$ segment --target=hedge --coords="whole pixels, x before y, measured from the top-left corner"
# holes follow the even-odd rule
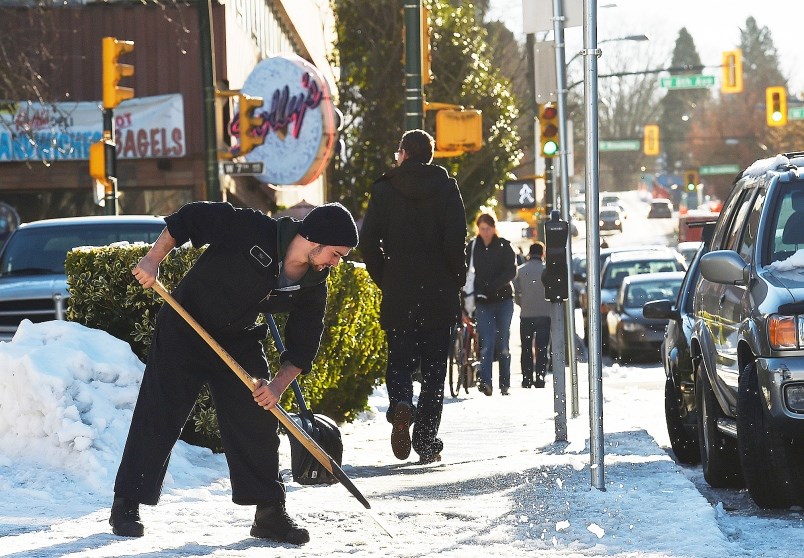
[[[379,325],[380,292],[363,268],[347,261],[331,270],[328,282],[329,295],[325,318],[325,327],[320,350],[310,373],[298,379],[308,405],[318,413],[324,414],[341,423],[353,421],[359,413],[367,409],[368,398],[375,386],[383,381],[386,362],[386,339]],[[121,244],[107,247],[75,249],[68,253],[66,261],[67,282],[69,293],[67,319],[95,329],[103,330],[129,343],[134,353],[144,362],[147,357],[156,315],[163,301],[154,291],[142,289],[130,271],[151,246],[142,244]],[[208,391],[203,390],[191,417],[194,432],[185,428],[186,440],[221,451],[215,414]],[[170,292],[204,249],[182,247],[170,253],[160,266],[160,280]],[[271,369],[278,369],[278,353],[270,336],[263,342]],[[289,388],[280,402],[290,412],[296,410],[295,400]],[[280,314],[275,318],[281,332],[286,318]]]

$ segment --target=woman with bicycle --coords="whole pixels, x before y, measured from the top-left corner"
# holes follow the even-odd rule
[[[508,395],[510,386],[510,373],[511,359],[509,349],[510,330],[514,307],[512,281],[516,275],[516,258],[515,253],[509,241],[496,235],[496,218],[488,213],[481,213],[476,220],[478,235],[467,247],[467,263],[473,258],[475,273],[474,285],[477,326],[480,342],[481,361],[479,391],[490,397],[493,393],[492,370],[492,363],[496,355],[499,365],[499,387],[502,395]]]

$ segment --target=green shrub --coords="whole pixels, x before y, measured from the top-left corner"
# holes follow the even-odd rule
[[[309,374],[298,378],[309,407],[339,422],[351,421],[367,407],[368,396],[383,379],[386,362],[386,341],[379,324],[380,293],[363,268],[350,263],[343,263],[331,271],[328,281],[329,295],[325,318],[325,328],[319,353]],[[67,318],[91,328],[103,330],[129,343],[133,351],[142,361],[146,362],[156,315],[163,301],[154,291],[142,289],[130,271],[151,247],[146,245],[122,245],[110,247],[72,250],[67,256],[66,267],[69,292]],[[220,451],[221,447],[216,418],[209,394],[206,388],[200,395],[190,420],[194,427],[183,439]],[[181,248],[170,253],[160,267],[160,280],[170,292],[201,253],[203,249]],[[271,370],[278,368],[278,354],[270,335],[264,343]],[[282,398],[282,406],[290,412],[296,408],[294,396],[289,388]],[[286,318],[280,314],[275,318],[281,332]]]

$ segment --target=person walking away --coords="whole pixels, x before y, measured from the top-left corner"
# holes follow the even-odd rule
[[[131,273],[145,289],[156,283],[160,264],[173,248],[190,240],[195,247],[208,246],[175,289],[172,295],[233,358],[258,379],[253,394],[179,314],[164,303],[157,316],[151,347],[115,484],[110,523],[116,536],[141,537],[145,531],[139,515],[139,504],[157,505],[171,452],[204,384],[208,384],[215,404],[221,437],[230,473],[233,503],[257,506],[251,536],[299,545],[309,541],[309,531],[298,526],[285,510],[285,489],[279,472],[277,418],[271,412],[290,383],[301,373],[309,371],[319,348],[326,304],[328,272],[359,243],[357,229],[351,214],[340,204],[328,204],[314,208],[301,222],[288,217],[275,220],[255,210],[235,208],[227,203],[193,202],[166,217],[166,228]],[[271,380],[261,341],[267,334],[267,325],[254,323],[260,313],[288,312],[285,332],[287,349],[280,355],[280,366]]]
[[[496,235],[496,218],[488,213],[482,213],[476,218],[477,241],[468,245],[474,247],[475,287],[476,315],[481,357],[479,391],[490,397],[493,393],[492,372],[492,363],[497,357],[499,369],[499,387],[502,395],[508,395],[510,386],[510,360],[509,344],[510,330],[514,307],[512,281],[516,275],[516,258],[515,253],[509,241]],[[466,261],[472,257],[467,248]]]
[[[380,324],[387,336],[388,352],[386,379],[389,401],[386,419],[392,424],[391,445],[395,457],[403,461],[408,458],[412,447],[419,456],[421,464],[440,460],[443,443],[437,436],[441,422],[448,353],[452,328],[459,318],[460,306],[459,291],[465,282],[466,266],[463,257],[466,222],[464,205],[456,180],[442,167],[431,164],[435,142],[429,134],[421,130],[410,130],[402,136],[396,156],[397,166],[390,169],[372,185],[370,199],[361,231],[360,247],[368,273],[382,292]],[[413,373],[421,369],[421,388],[415,407],[413,403]],[[412,440],[410,433],[411,422],[413,426]]]
[[[517,274],[513,283],[516,304],[520,306],[520,327],[522,388],[538,387],[544,388],[548,359],[547,349],[550,338],[550,304],[545,298],[545,291],[541,279],[544,269],[543,257],[544,253],[544,244],[537,241],[530,246],[528,260],[517,268]],[[533,350],[534,340],[536,347],[535,371]]]

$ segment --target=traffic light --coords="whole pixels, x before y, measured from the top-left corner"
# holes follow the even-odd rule
[[[658,125],[653,124],[649,125],[645,125],[643,135],[643,151],[645,155],[652,156],[658,156],[660,153],[660,147],[659,138],[660,130]]]
[[[134,97],[134,89],[129,87],[122,87],[118,85],[120,80],[124,77],[134,76],[134,65],[118,63],[120,55],[134,52],[134,41],[122,41],[112,37],[103,37],[102,42],[103,95],[103,105],[105,109],[111,109],[117,106],[123,101]]]
[[[240,156],[252,151],[255,147],[263,144],[264,140],[264,136],[260,133],[256,133],[258,128],[262,126],[264,122],[264,116],[254,116],[254,110],[263,105],[263,98],[240,94],[239,99],[239,138]]]
[[[421,44],[420,48],[421,62],[421,75],[422,85],[426,85],[431,83],[433,79],[431,72],[431,63],[432,57],[430,39],[430,33],[429,18],[430,10],[424,6],[421,6]]]
[[[787,125],[787,114],[786,91],[785,87],[781,86],[766,87],[766,117],[767,125],[771,127],[778,127]]]
[[[743,92],[743,75],[742,54],[740,49],[723,52],[722,63],[722,71],[721,90],[723,94],[738,93]]]
[[[438,151],[452,151],[475,152],[480,150],[483,146],[482,111],[473,109],[456,110],[452,109],[446,109],[436,111],[436,147]]]
[[[90,145],[89,166],[90,176],[94,179],[105,184],[108,182],[108,177],[106,165],[106,142],[103,140],[99,140]]]
[[[539,105],[540,143],[540,152],[543,157],[548,158],[552,158],[558,153],[559,147],[558,109],[554,103],[547,103]]]
[[[567,222],[560,219],[558,210],[552,210],[550,220],[545,222],[545,267],[542,277],[542,282],[545,288],[545,299],[552,302],[559,302],[563,300],[567,300],[569,292],[568,285],[567,248],[569,227]]]
[[[699,183],[699,176],[697,170],[686,170],[684,173],[684,188],[688,191],[695,191]]]

